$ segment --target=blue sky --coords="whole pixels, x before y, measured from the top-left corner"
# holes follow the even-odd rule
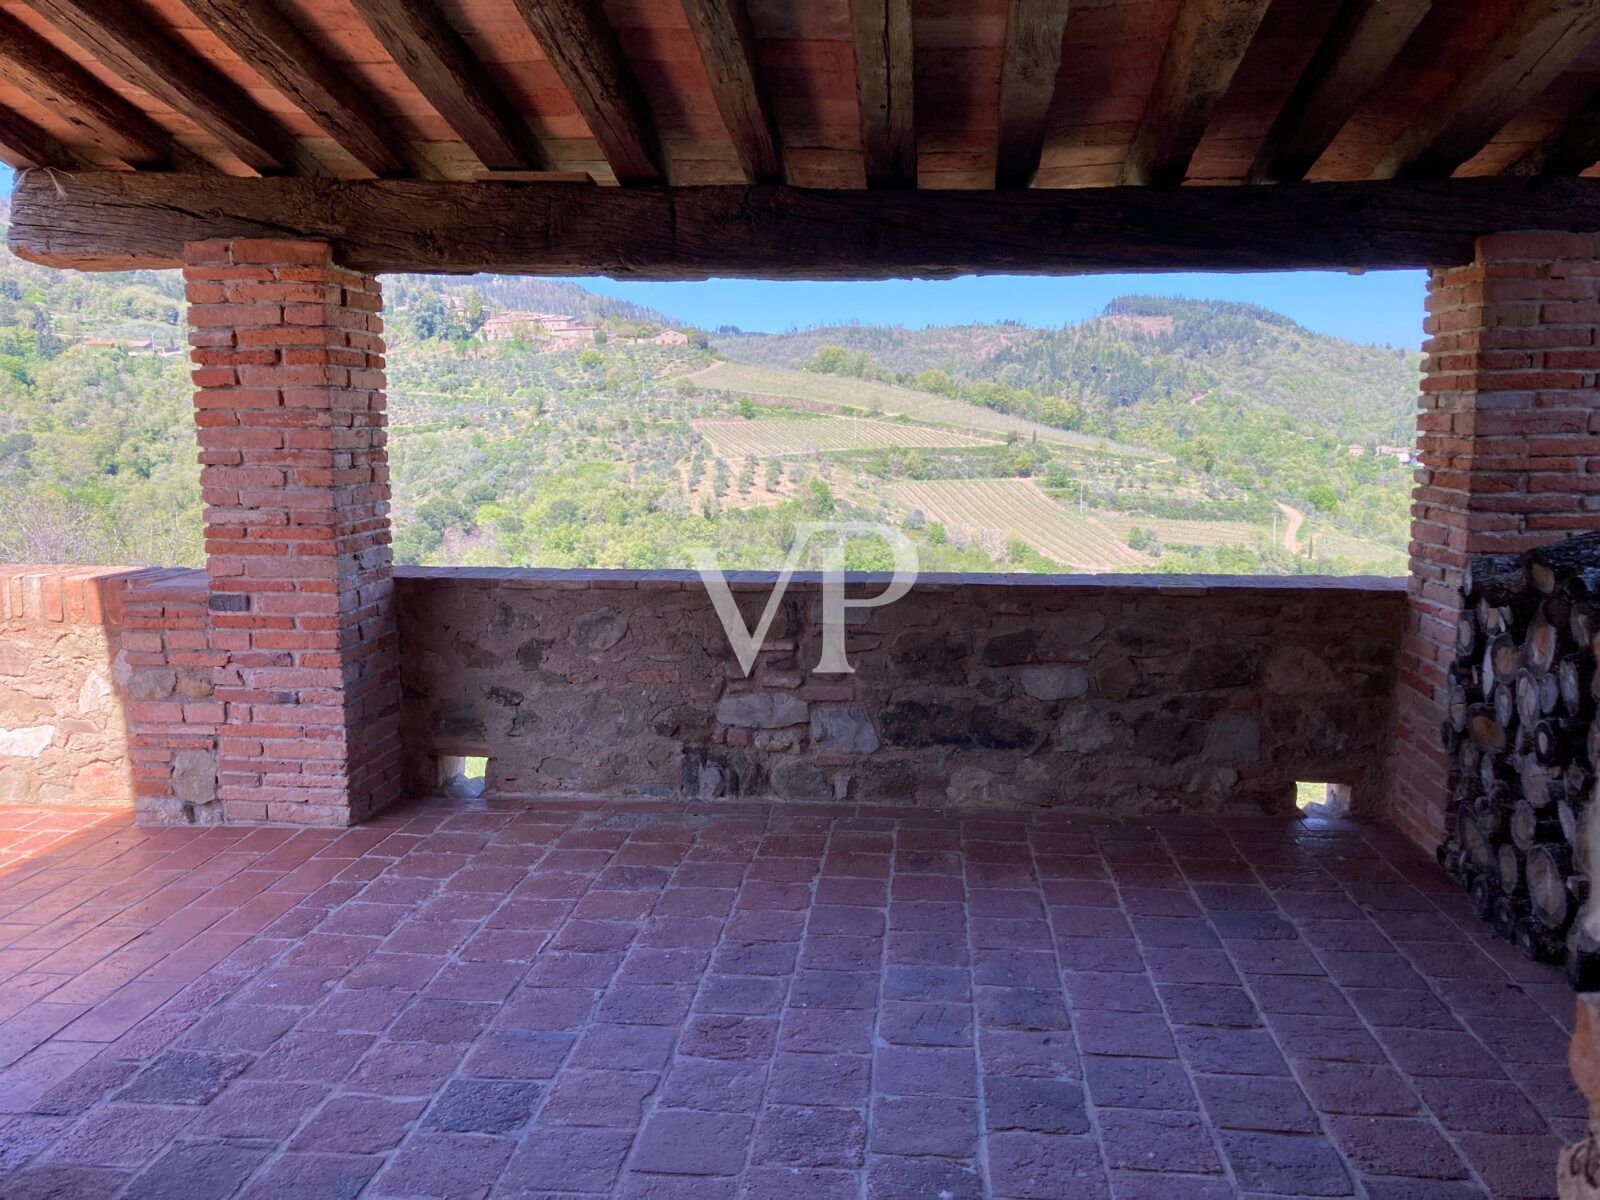
[[[747,330],[768,331],[851,321],[918,326],[1013,319],[1030,325],[1057,326],[1092,317],[1116,296],[1135,293],[1246,301],[1283,312],[1312,330],[1355,341],[1416,348],[1421,346],[1425,271],[1387,271],[1355,276],[1340,272],[1298,272],[1246,274],[1115,275],[1080,277],[978,276],[936,281],[828,282],[718,280],[690,283],[645,283],[586,278],[575,281],[593,290],[643,304],[709,330],[728,323]]]
[[[937,281],[828,282],[717,280],[689,283],[646,283],[585,277],[576,281],[595,291],[648,305],[670,316],[709,329],[724,325],[771,332],[813,325],[858,321],[912,326],[1015,320],[1031,325],[1056,326],[1092,317],[1112,298],[1133,292],[1245,301],[1283,312],[1310,329],[1354,341],[1420,347],[1426,273],[1419,271],[1389,271],[1355,276],[1338,272],[1292,272],[1269,274],[1191,274],[1066,277],[979,276]],[[10,192],[13,172],[0,166],[0,195]]]

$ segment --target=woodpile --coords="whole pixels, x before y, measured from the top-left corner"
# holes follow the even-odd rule
[[[1600,533],[1590,533],[1516,555],[1490,555],[1471,558],[1464,575],[1455,659],[1448,669],[1448,698],[1440,738],[1455,767],[1449,837],[1438,849],[1439,862],[1467,891],[1476,914],[1533,960],[1563,963],[1572,986],[1582,991],[1600,990],[1600,944],[1577,919],[1590,884],[1589,825],[1600,789],[1600,724],[1596,717],[1600,688]]]

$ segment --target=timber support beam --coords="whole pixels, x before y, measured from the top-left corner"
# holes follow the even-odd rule
[[[950,276],[977,272],[1056,274],[1132,271],[1400,268],[1471,261],[1477,237],[1509,230],[1600,233],[1600,180],[1493,178],[1283,185],[1271,187],[1114,188],[1007,192],[811,190],[780,186],[622,189],[579,183],[236,178],[209,174],[57,173],[21,177],[12,198],[10,247],[19,257],[50,266],[108,270],[175,266],[186,243],[221,238],[314,239],[333,243],[341,262],[361,271],[500,272],[538,275],[599,274],[646,279],[692,279],[710,276],[835,279]]]

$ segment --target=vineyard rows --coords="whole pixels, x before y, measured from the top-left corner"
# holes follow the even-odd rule
[[[1029,480],[944,481],[904,484],[894,489],[898,499],[951,529],[961,529],[974,538],[989,530],[1001,531],[1007,538],[1017,538],[1056,562],[1076,568],[1099,569],[1143,566],[1150,561],[1095,518],[1078,514],[1050,499]]]
[[[1002,438],[1010,434],[1080,451],[1150,460],[1162,457],[1156,452],[1125,446],[1050,426],[947,397],[873,381],[724,361],[689,376],[700,387],[779,399],[785,398],[904,416]]]
[[[950,430],[873,420],[839,417],[824,417],[811,419],[717,419],[694,421],[694,428],[709,441],[716,456],[727,459],[758,458],[824,451],[869,450],[903,447],[940,449],[992,445],[993,441]]]
[[[1356,568],[1372,574],[1403,574],[1406,569],[1405,552],[1374,541],[1356,537],[1326,525],[1319,524],[1301,532],[1301,539],[1308,544],[1311,553],[1318,559],[1337,557],[1349,559]]]
[[[1119,536],[1125,538],[1135,527],[1153,534],[1165,545],[1204,546],[1234,545],[1239,546],[1265,545],[1271,540],[1268,527],[1241,522],[1173,519],[1129,515],[1121,512],[1098,512],[1095,518]]]

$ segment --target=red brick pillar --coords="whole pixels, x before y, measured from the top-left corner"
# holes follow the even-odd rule
[[[190,244],[185,266],[201,455],[212,645],[223,657],[216,669],[216,699],[226,706],[218,744],[218,797],[227,820],[347,825],[370,816],[395,799],[399,788],[397,639],[391,562],[381,299],[375,278],[334,266],[330,246],[318,242],[235,240]]]
[[[1600,238],[1578,234],[1501,234],[1480,240],[1473,264],[1435,270],[1430,280],[1419,432],[1420,467],[1413,502],[1409,620],[1402,648],[1398,740],[1390,809],[1393,818],[1413,839],[1431,848],[1443,835],[1452,774],[1439,740],[1446,669],[1453,656],[1461,570],[1468,555],[1518,551],[1577,532],[1600,529],[1600,472],[1600,393],[1596,386],[1600,364]]]

